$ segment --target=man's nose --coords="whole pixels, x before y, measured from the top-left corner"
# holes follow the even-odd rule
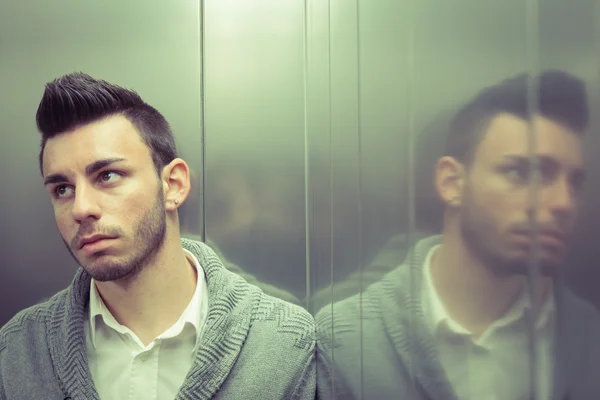
[[[92,188],[85,186],[78,186],[75,191],[75,197],[73,202],[72,213],[74,219],[79,223],[88,218],[100,219],[100,209],[96,197],[96,191]]]
[[[567,178],[558,179],[543,190],[544,191],[542,201],[546,209],[552,214],[562,219],[569,219],[573,217],[576,211],[577,205],[577,199],[575,190]]]

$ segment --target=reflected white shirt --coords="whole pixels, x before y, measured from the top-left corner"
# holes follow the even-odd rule
[[[84,326],[86,346],[90,369],[96,389],[101,399],[119,400],[124,399],[130,400],[171,399],[175,398],[193,362],[208,310],[208,294],[205,274],[196,257],[190,252],[184,249],[186,256],[197,271],[197,282],[193,297],[176,323],[159,336],[147,346],[128,328],[118,323],[106,307],[96,288],[95,281],[91,281],[89,312],[89,318]]]
[[[432,255],[442,245],[438,245],[429,251],[424,265],[423,294],[423,310],[436,339],[438,352],[442,366],[459,399],[464,400],[504,400],[523,399],[529,392],[529,370],[530,366],[527,321],[526,313],[529,312],[530,306],[526,296],[522,296],[503,317],[496,321],[477,339],[448,314],[432,282],[430,270]],[[554,302],[551,295],[544,304],[537,321],[538,382],[536,399],[550,399],[553,379],[553,361],[552,348],[554,337]]]

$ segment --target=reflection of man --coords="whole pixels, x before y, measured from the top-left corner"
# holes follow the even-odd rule
[[[241,157],[233,161],[226,157],[218,157],[218,162],[207,166],[206,190],[208,194],[205,198],[206,216],[206,238],[217,246],[231,263],[243,267],[245,271],[250,272],[260,281],[273,284],[297,297],[303,296],[305,292],[306,261],[304,211],[304,195],[293,189],[302,187],[302,177],[290,172],[294,167],[293,163],[288,167],[269,168],[269,161],[255,162],[250,158]]]
[[[37,112],[37,122],[42,135],[40,166],[50,196],[59,230],[68,250],[81,266],[70,286],[47,301],[21,312],[0,330],[0,398],[94,399],[157,398],[281,399],[314,397],[314,346],[312,317],[301,308],[263,294],[260,290],[224,268],[218,256],[204,243],[180,238],[177,209],[187,198],[190,188],[189,167],[177,156],[173,136],[164,117],[133,92],[83,74],[70,74],[48,84]]]
[[[582,136],[588,125],[588,113],[584,86],[578,79],[557,71],[550,71],[539,76],[538,110],[532,117],[536,132],[531,135],[528,124],[528,80],[525,74],[484,90],[458,113],[451,124],[446,156],[436,164],[435,187],[445,206],[442,235],[420,239],[403,264],[360,294],[323,309],[318,316],[320,359],[318,388],[323,398],[492,399],[564,399],[590,399],[600,393],[600,387],[593,387],[598,355],[594,342],[600,334],[600,325],[595,309],[569,292],[558,279],[577,211],[577,200],[583,184]],[[541,275],[533,286],[535,297],[529,302],[527,287],[527,275],[534,250]],[[528,339],[530,321],[534,321],[534,334],[536,346],[535,375],[530,374],[532,359]],[[529,157],[530,136],[535,142],[535,157]],[[536,202],[531,202],[534,183],[537,190]]]

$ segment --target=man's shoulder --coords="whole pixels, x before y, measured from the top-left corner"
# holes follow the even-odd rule
[[[337,324],[353,323],[361,319],[376,319],[380,318],[381,303],[386,301],[386,295],[395,294],[404,287],[404,282],[408,282],[408,278],[411,272],[406,264],[401,264],[388,272],[381,278],[358,293],[344,299],[320,307],[316,315],[315,320],[318,328],[323,324],[326,326],[332,323]]]
[[[362,318],[379,317],[378,306],[392,296],[397,296],[408,299],[413,292],[411,285],[418,285],[420,281],[424,262],[429,251],[441,242],[441,236],[423,233],[415,234],[399,234],[390,238],[379,254],[367,268],[351,274],[347,279],[327,288],[330,292],[329,297],[336,300],[327,304],[326,299],[326,291],[319,292],[317,308],[322,318],[331,319],[335,313],[343,319],[356,319],[358,313],[362,313]],[[349,295],[345,294],[355,292]]]
[[[12,347],[12,344],[21,341],[26,340],[32,335],[45,335],[47,324],[55,310],[63,303],[66,295],[66,289],[59,292],[48,299],[20,311],[3,326],[0,329],[0,354],[6,349]]]
[[[271,333],[276,335],[281,338],[287,338],[293,342],[294,346],[312,351],[314,347],[315,337],[315,326],[313,316],[306,310],[302,307],[266,294],[259,289],[253,306],[252,315],[252,326],[262,330],[264,329]]]
[[[298,305],[300,302],[292,293],[268,283],[260,281],[253,275],[239,266],[228,260],[214,242],[209,240],[202,242],[199,237],[187,234],[182,240],[183,247],[189,250],[195,250],[198,255],[202,253],[213,257],[216,256],[222,266],[228,271],[243,279],[247,282],[259,288],[267,294]]]
[[[291,342],[296,347],[311,350],[314,346],[314,320],[311,314],[303,308],[288,301],[277,298],[265,292],[264,288],[255,283],[251,283],[244,277],[237,272],[232,271],[224,266],[222,255],[207,244],[192,238],[182,238],[183,246],[197,256],[207,275],[210,294],[211,288],[210,277],[218,278],[218,282],[214,288],[215,293],[219,293],[217,302],[222,310],[237,313],[242,311],[246,313],[246,306],[250,306],[250,332],[253,339],[281,344]]]
[[[367,333],[366,326],[371,330],[383,324],[381,306],[382,298],[385,294],[385,286],[386,280],[382,280],[370,286],[362,292],[337,302],[322,307],[315,315],[315,325],[318,347],[323,350],[327,350],[348,344],[353,344]]]

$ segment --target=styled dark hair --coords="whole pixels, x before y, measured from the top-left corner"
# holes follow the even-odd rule
[[[150,148],[154,165],[159,174],[165,166],[178,156],[174,138],[168,122],[156,109],[144,102],[136,92],[92,77],[83,73],[70,73],[46,84],[44,93],[37,110],[36,119],[37,126],[42,136],[39,163],[40,170],[43,175],[43,153],[48,140],[60,134],[113,115],[123,115],[135,126],[146,145]]]
[[[589,124],[589,113],[586,89],[582,80],[568,73],[558,70],[548,70],[535,77],[525,74],[521,74],[484,89],[480,92],[455,115],[450,124],[446,147],[446,155],[450,156],[467,165],[472,162],[475,151],[492,119],[500,113],[508,113],[526,120],[537,114],[563,125],[578,134],[583,135]],[[534,96],[532,108],[528,100],[530,96]]]

